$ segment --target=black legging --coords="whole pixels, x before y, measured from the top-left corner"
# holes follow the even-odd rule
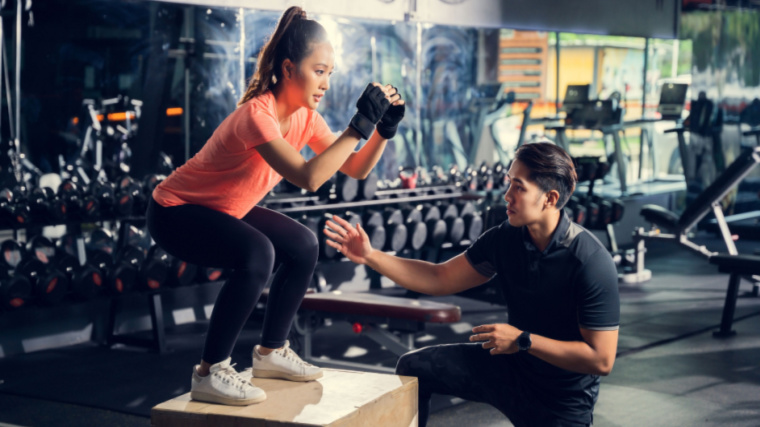
[[[293,320],[311,280],[318,256],[318,242],[315,235],[307,228],[283,214],[257,206],[241,219],[198,205],[186,205],[164,208],[151,198],[147,212],[147,222],[152,238],[171,255],[188,262],[202,266],[233,269],[218,295],[211,318],[202,357],[204,361],[213,364],[224,360],[230,356],[238,336],[270,278],[276,262],[280,267],[271,285],[263,327],[261,345],[270,348],[278,348],[284,345]]]

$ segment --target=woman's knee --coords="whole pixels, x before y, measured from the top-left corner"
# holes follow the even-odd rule
[[[319,253],[319,242],[316,235],[312,231],[305,227],[301,226],[295,230],[297,230],[292,239],[288,243],[288,247],[285,248],[285,252],[292,261],[301,265],[316,265],[317,260]]]
[[[268,276],[273,271],[275,260],[275,248],[267,238],[255,239],[248,242],[240,248],[239,257],[237,269],[247,270],[253,274]]]

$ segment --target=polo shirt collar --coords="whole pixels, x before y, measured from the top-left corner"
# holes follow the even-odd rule
[[[543,252],[545,254],[550,252],[556,244],[558,246],[570,227],[571,222],[564,209],[560,209],[560,219],[557,227],[553,233],[549,243]],[[524,244],[527,250],[532,251],[538,251],[537,247],[534,244],[528,230],[527,226],[523,226],[521,231]]]

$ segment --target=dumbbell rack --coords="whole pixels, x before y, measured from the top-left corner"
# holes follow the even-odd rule
[[[267,200],[268,207],[272,208],[274,204],[325,203],[302,206],[275,208],[278,212],[285,214],[293,214],[309,212],[320,212],[334,210],[349,210],[359,208],[407,204],[465,198],[476,199],[480,196],[468,196],[457,186],[441,185],[408,189],[397,189],[379,190],[375,193],[376,199],[347,202],[330,203],[313,196],[297,196],[293,197],[279,196]],[[441,250],[453,247],[453,243],[445,242],[438,248],[432,248],[425,258],[431,261],[438,258]],[[370,280],[370,289],[380,289],[380,275],[370,269],[367,269],[367,276]],[[317,268],[314,273],[317,283],[321,283],[322,287],[326,287],[326,280],[323,273]],[[408,252],[418,259],[422,258],[422,250]],[[349,262],[345,257],[328,261],[333,263],[340,262]],[[426,192],[434,194],[417,195],[421,192]],[[408,248],[403,251],[410,251]]]
[[[107,334],[105,344],[109,348],[116,344],[122,344],[137,347],[151,349],[159,354],[165,353],[166,349],[165,324],[164,323],[161,290],[148,291],[146,294],[151,320],[151,338],[143,338],[132,335],[122,334],[116,334],[116,318],[123,305],[123,298],[119,297],[112,298],[107,329]],[[145,221],[145,217],[130,217],[120,219],[119,229],[118,227],[117,247],[125,245],[128,239],[128,234],[129,226],[133,223],[140,223]]]
[[[460,198],[464,193],[449,186],[440,186],[438,187],[428,187],[416,189],[406,189],[378,190],[375,194],[378,199],[347,202],[329,203],[314,196],[276,196],[265,200],[265,206],[270,207],[281,213],[292,213],[347,209],[360,207],[381,206],[392,204],[410,203]],[[301,203],[320,203],[310,205],[278,208],[276,208],[272,205],[293,204],[299,204]],[[409,196],[422,191],[440,191],[447,191],[437,194],[419,195]]]
[[[120,295],[111,297],[111,304],[108,316],[105,345],[109,347],[116,344],[120,344],[151,349],[159,353],[166,352],[165,326],[163,316],[162,300],[160,290],[146,292],[151,319],[152,335],[151,339],[116,333],[116,319],[123,305],[123,300]],[[141,223],[145,221],[145,216],[115,217],[105,217],[98,220],[70,220],[53,221],[42,224],[31,224],[25,227],[17,227],[10,229],[13,233],[13,239],[19,241],[19,229],[31,229],[44,226],[57,226],[64,225],[69,233],[76,235],[76,257],[79,264],[83,265],[87,258],[82,228],[82,224],[94,224],[108,222],[114,222],[118,223],[117,249],[126,244],[129,226],[135,223]]]

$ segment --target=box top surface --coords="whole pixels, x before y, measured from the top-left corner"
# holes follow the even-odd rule
[[[248,406],[228,406],[195,401],[191,400],[189,392],[155,406],[152,411],[181,412],[186,415],[205,415],[210,414],[226,416],[319,425],[330,424],[352,413],[371,402],[389,393],[409,387],[416,383],[416,378],[385,374],[331,369],[323,369],[325,375],[318,380],[309,382],[294,382],[282,380],[252,378],[252,382],[267,392],[267,398],[264,402]]]

